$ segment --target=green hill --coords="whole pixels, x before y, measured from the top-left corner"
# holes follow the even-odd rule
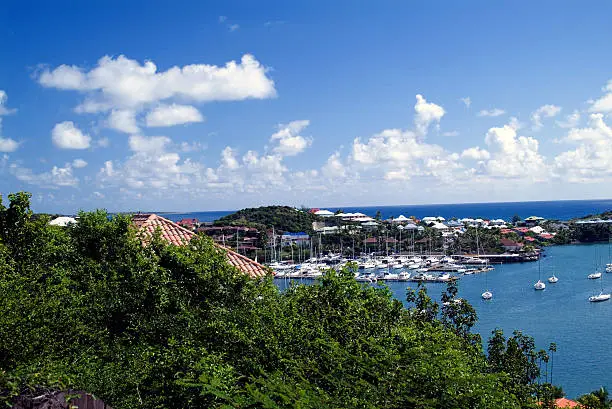
[[[321,221],[322,218],[311,213],[306,210],[300,210],[287,206],[264,206],[266,207],[248,208],[240,210],[235,213],[225,216],[215,222],[215,225],[249,225],[260,228],[274,228],[281,231],[296,232],[302,231],[307,232],[312,232],[312,223],[316,221]]]

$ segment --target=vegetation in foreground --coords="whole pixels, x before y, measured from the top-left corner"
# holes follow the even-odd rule
[[[540,365],[549,355],[535,349],[534,340],[518,332],[507,338],[498,330],[489,341],[487,355],[482,349],[479,337],[469,331],[476,321],[474,309],[466,302],[454,302],[457,288],[449,285],[441,308],[421,289],[407,292],[408,310],[385,289],[357,284],[349,271],[330,273],[312,286],[295,286],[281,293],[270,279],[255,282],[233,269],[209,239],[200,236],[185,247],[168,246],[158,238],[143,248],[127,216],[108,217],[106,212],[81,213],[79,223],[66,228],[49,226],[45,217],[33,219],[27,193],[10,195],[8,208],[0,204],[0,398],[9,404],[17,394],[30,393],[41,387],[90,391],[115,409],[136,408],[530,408],[552,388],[539,386]]]

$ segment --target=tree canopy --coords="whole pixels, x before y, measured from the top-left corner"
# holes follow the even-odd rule
[[[7,404],[24,391],[40,387],[89,391],[114,408],[478,408],[535,408],[538,370],[533,340],[519,333],[506,340],[500,332],[495,333],[487,355],[470,330],[477,317],[467,301],[455,302],[457,290],[453,283],[447,290],[441,310],[422,288],[407,294],[408,309],[386,289],[356,283],[350,271],[330,272],[312,285],[293,286],[282,293],[270,279],[254,281],[227,264],[224,254],[207,237],[197,237],[187,246],[171,246],[156,237],[149,245],[143,246],[128,216],[110,216],[104,211],[79,214],[79,223],[63,228],[48,225],[48,217],[33,219],[27,193],[10,194],[8,208],[0,203],[0,397]]]
[[[323,219],[303,209],[297,209],[287,206],[265,206],[263,207],[242,209],[232,214],[222,217],[214,223],[217,225],[251,225],[263,229],[275,227],[276,230],[291,232],[312,232],[312,222],[319,221]]]

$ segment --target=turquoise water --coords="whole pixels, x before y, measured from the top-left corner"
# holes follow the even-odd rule
[[[479,320],[474,330],[487,339],[494,328],[502,328],[507,336],[516,328],[534,337],[537,347],[547,349],[550,342],[558,344],[554,360],[553,382],[564,388],[570,398],[604,386],[612,387],[612,302],[588,303],[588,297],[599,293],[601,284],[606,292],[612,292],[612,274],[603,274],[603,281],[587,279],[587,275],[595,271],[595,260],[606,264],[609,256],[607,244],[557,246],[547,248],[541,262],[542,278],[543,282],[554,271],[559,280],[556,284],[547,283],[545,291],[534,291],[533,284],[538,280],[538,263],[511,264],[500,266],[486,275],[464,276],[459,282],[460,297],[467,299],[476,309]],[[397,299],[404,300],[406,288],[417,284],[391,281],[388,285]],[[427,285],[430,296],[439,301],[445,285],[432,283]],[[487,287],[493,292],[494,298],[489,301],[481,300],[481,294]],[[282,289],[286,284],[286,280],[277,280]]]

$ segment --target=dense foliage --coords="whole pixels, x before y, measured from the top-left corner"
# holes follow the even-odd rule
[[[408,310],[386,289],[357,284],[349,271],[330,273],[311,286],[295,286],[281,293],[270,279],[259,281],[249,279],[226,263],[224,254],[205,237],[195,238],[188,247],[167,246],[158,238],[144,248],[126,216],[109,217],[105,212],[81,213],[79,223],[66,228],[50,227],[45,218],[33,219],[26,193],[9,195],[10,206],[0,205],[0,398],[6,402],[29,387],[70,388],[92,392],[114,408],[517,408],[534,407],[538,371],[533,340],[518,333],[506,340],[498,331],[489,343],[489,356],[484,355],[479,338],[469,332],[477,317],[468,302],[455,302],[457,290],[452,283],[447,290],[441,310],[422,288],[407,293]]]
[[[304,209],[297,209],[287,206],[264,206],[266,207],[251,208],[243,209],[221,218],[214,223],[217,225],[228,225],[251,226],[264,230],[273,227],[279,231],[296,232],[313,232],[312,223],[317,221],[321,221],[322,218],[311,213]]]

